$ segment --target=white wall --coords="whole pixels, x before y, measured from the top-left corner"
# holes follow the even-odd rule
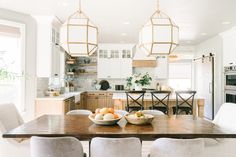
[[[36,45],[36,36],[37,28],[35,20],[29,15],[24,14],[0,8],[0,19],[2,19],[16,22],[20,23],[24,23],[26,26],[26,42],[25,63],[27,79],[26,80],[26,92],[25,90],[26,97],[26,101],[25,99],[26,105],[26,113],[24,113],[24,119],[28,120],[32,118],[33,118],[34,108],[34,101],[36,94]]]
[[[223,64],[224,66],[228,66],[230,63],[234,63],[232,64],[236,65],[236,27],[233,28],[220,34],[222,36],[223,40]]]
[[[195,57],[197,58],[202,56],[203,55],[209,55],[209,53],[211,53],[215,54],[215,94],[215,113],[217,112],[223,101],[223,90],[222,86],[223,70],[222,60],[223,50],[223,43],[222,39],[220,35],[218,35],[216,36],[211,38],[197,45],[196,46],[196,50]],[[197,90],[199,82],[197,81],[200,80],[198,77],[202,77],[195,74],[195,84],[196,90]],[[198,70],[196,66],[195,72]]]

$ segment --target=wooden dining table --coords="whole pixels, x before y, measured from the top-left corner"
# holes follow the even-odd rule
[[[22,125],[10,131],[3,134],[3,138],[29,138],[33,136],[53,137],[57,137],[70,136],[75,137],[81,140],[90,140],[95,137],[107,137],[111,138],[132,137],[137,137],[141,139],[146,141],[153,140],[164,137],[169,138],[231,138],[236,138],[236,133],[234,133],[221,129],[212,123],[208,121],[198,117],[188,115],[158,116],[154,117],[152,123],[148,125],[133,125],[128,123],[124,118],[119,121],[118,124],[110,126],[103,126],[94,124],[87,116],[76,116],[48,115],[43,115],[43,116]]]

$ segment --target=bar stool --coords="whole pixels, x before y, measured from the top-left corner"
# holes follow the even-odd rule
[[[126,92],[127,102],[126,107],[126,111],[130,112],[135,111],[143,110],[144,108],[144,96],[146,92],[147,91],[126,91],[125,94]]]
[[[173,113],[178,115],[179,113],[184,112],[187,114],[193,114],[194,97],[196,93],[196,91],[177,91],[175,92],[176,94],[176,106],[171,108],[173,109]]]
[[[168,114],[168,113],[169,97],[171,93],[171,91],[153,91],[151,92],[152,98],[152,106],[148,108],[154,110],[159,110],[166,114]]]

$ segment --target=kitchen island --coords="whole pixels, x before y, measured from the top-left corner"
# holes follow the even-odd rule
[[[125,106],[127,101],[126,94],[126,93],[122,92],[124,93],[113,93],[113,97],[112,98],[114,102],[114,109],[119,110],[125,110]],[[193,115],[204,118],[204,106],[205,100],[202,98],[195,97],[194,101],[193,110]],[[173,95],[170,95],[169,101],[169,105],[168,107],[169,111],[168,113],[169,115],[173,115],[173,113],[172,106],[173,108],[176,104],[176,97],[173,93]],[[152,106],[152,102],[151,93],[146,93],[144,97],[144,109],[149,109],[150,106]]]

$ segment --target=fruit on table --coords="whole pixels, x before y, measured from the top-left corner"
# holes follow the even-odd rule
[[[101,110],[100,108],[100,113],[104,115],[108,113],[109,113],[109,109],[107,108],[102,108]]]
[[[112,108],[101,108],[103,109],[97,108],[95,111],[95,120],[107,120],[118,119],[119,117],[119,115],[114,112],[116,111]]]
[[[95,119],[96,120],[103,120],[103,115],[101,114],[96,114]]]
[[[113,114],[112,113],[108,113],[104,115],[103,119],[106,120],[110,120],[115,119]]]
[[[142,111],[138,111],[135,113],[135,117],[144,117],[144,115]]]

